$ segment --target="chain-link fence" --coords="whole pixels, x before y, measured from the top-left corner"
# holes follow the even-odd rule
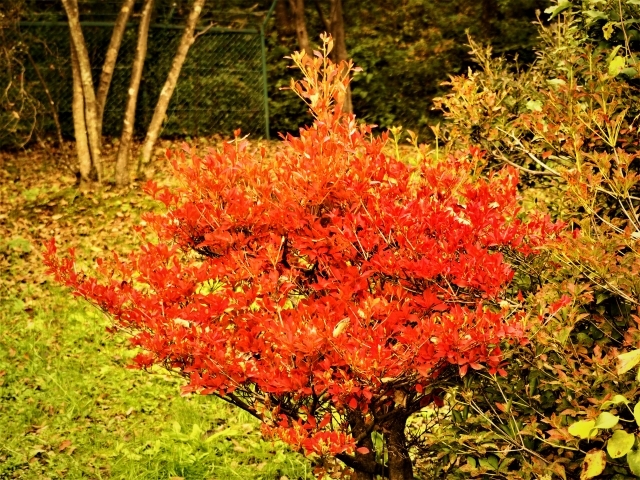
[[[190,50],[182,70],[168,110],[162,136],[196,136],[215,134],[230,135],[234,129],[240,128],[243,132],[268,136],[269,129],[264,38],[264,23],[244,28],[201,27],[199,35]],[[72,105],[72,83],[68,24],[63,21],[21,21],[18,32],[34,61],[25,64],[25,78],[31,95],[46,105],[48,101],[44,86],[48,89],[54,102],[64,135],[73,137]],[[152,24],[149,33],[148,50],[141,83],[136,118],[136,133],[143,135],[150,121],[161,89],[165,81],[183,32],[182,25]],[[104,134],[108,136],[120,135],[137,36],[137,24],[132,22],[127,27],[119,53],[105,109],[104,120]],[[97,84],[113,28],[113,22],[95,21],[82,21],[82,28],[89,53],[94,75],[94,84]],[[44,132],[54,132],[54,121],[45,114],[41,128]]]

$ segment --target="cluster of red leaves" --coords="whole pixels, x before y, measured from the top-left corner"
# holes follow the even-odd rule
[[[336,455],[345,452],[352,453],[356,448],[356,443],[353,437],[345,431],[328,430],[326,427],[330,426],[332,415],[327,412],[321,422],[317,422],[313,415],[307,415],[308,422],[300,418],[293,420],[283,413],[275,426],[263,424],[262,429],[263,434],[268,437],[276,436],[285,442],[308,454],[315,454],[319,456]]]
[[[160,364],[189,376],[188,390],[218,394],[271,419],[270,431],[307,452],[328,453],[352,452],[356,445],[337,417],[351,410],[366,412],[420,405],[432,400],[428,386],[450,365],[463,374],[470,368],[501,372],[501,342],[523,340],[525,331],[521,315],[495,307],[514,273],[501,254],[506,249],[528,254],[558,232],[558,227],[542,216],[523,221],[517,202],[517,172],[508,168],[483,180],[470,174],[479,151],[413,167],[383,153],[387,136],[373,137],[370,127],[341,112],[341,72],[323,58],[305,59],[307,80],[296,88],[310,102],[316,121],[297,136],[287,136],[274,159],[250,149],[248,141],[239,138],[202,157],[186,149],[172,156],[173,166],[183,186],[175,189],[148,185],[148,192],[167,206],[166,214],[145,217],[157,237],[127,259],[99,263],[97,278],[75,272],[73,258],[60,258],[52,241],[45,262],[57,279],[110,314],[118,325],[133,332],[134,343],[146,351],[135,359],[141,367]]]

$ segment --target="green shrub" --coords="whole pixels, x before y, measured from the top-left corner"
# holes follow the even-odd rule
[[[504,163],[520,168],[525,205],[545,210],[568,223],[573,232],[570,238],[547,249],[546,261],[512,258],[519,268],[512,295],[529,304],[532,321],[537,315],[548,314],[526,346],[511,351],[505,380],[477,371],[462,388],[451,391],[440,426],[421,447],[434,477],[496,476],[500,478],[591,478],[601,474],[613,478],[627,478],[633,473],[638,444],[635,437],[637,429],[632,410],[624,406],[638,402],[638,382],[620,366],[619,354],[640,347],[640,259],[637,242],[640,238],[638,167],[638,92],[636,87],[635,20],[632,2],[586,2],[580,7],[561,2],[546,10],[553,20],[549,26],[540,26],[541,43],[536,63],[526,71],[502,59],[492,59],[490,51],[470,42],[480,69],[450,80],[451,92],[436,102],[448,121],[438,132],[442,149],[453,150],[478,144],[486,153],[484,168],[490,170]],[[614,448],[624,436],[629,462]],[[601,427],[584,435],[576,433],[591,422]],[[623,420],[606,428],[602,422],[613,417]]]

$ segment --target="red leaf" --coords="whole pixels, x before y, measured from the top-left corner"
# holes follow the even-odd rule
[[[327,413],[323,418],[319,425],[318,426],[319,429],[323,429],[325,427],[330,423],[331,419],[331,415]]]
[[[553,315],[559,310],[564,307],[570,304],[571,302],[571,297],[565,294],[557,301],[550,305],[550,314]]]

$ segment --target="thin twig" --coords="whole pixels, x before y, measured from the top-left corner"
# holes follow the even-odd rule
[[[553,173],[545,171],[537,171],[529,169],[513,162],[508,159],[500,152],[495,152],[494,150],[493,154],[500,159],[505,162],[529,174],[534,175],[551,176],[555,176]]]

